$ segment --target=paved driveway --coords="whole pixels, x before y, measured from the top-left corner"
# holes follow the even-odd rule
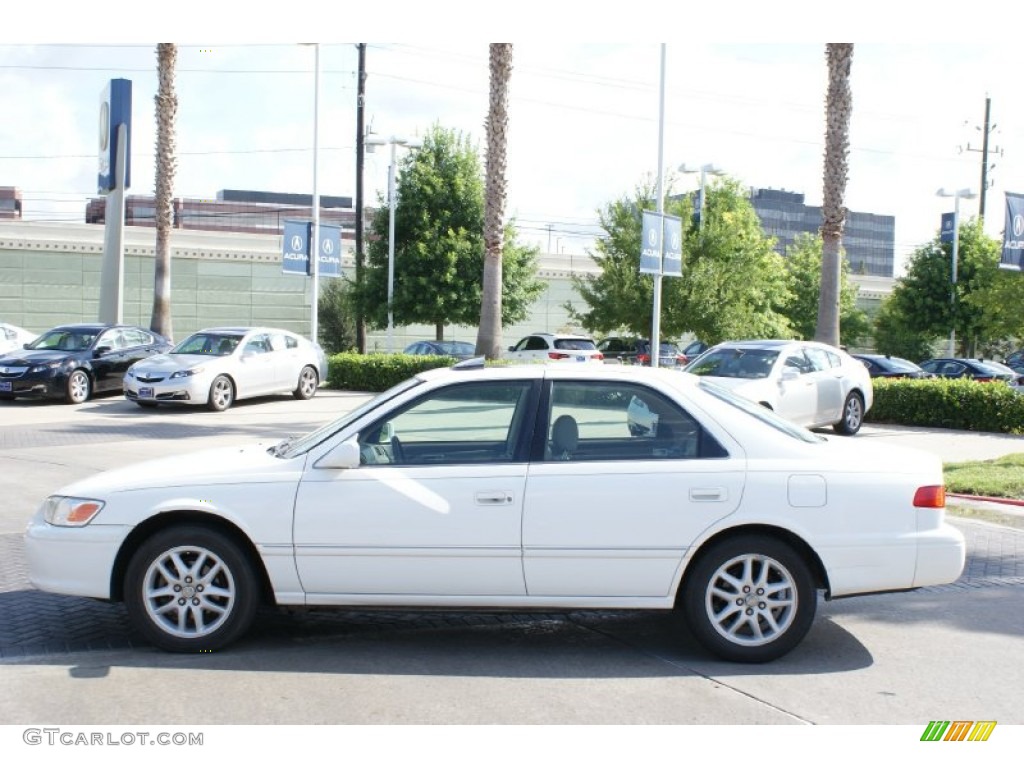
[[[151,650],[129,629],[121,606],[35,592],[26,582],[20,532],[41,498],[67,481],[136,460],[259,438],[274,440],[312,428],[364,401],[364,395],[322,392],[309,402],[276,397],[240,403],[225,414],[179,409],[144,411],[118,397],[78,405],[0,403],[0,628],[0,717],[4,723],[426,723],[903,724],[923,727],[936,718],[1024,723],[1024,622],[1024,532],[977,522],[957,521],[968,538],[969,560],[957,584],[902,594],[821,602],[818,621],[801,647],[777,663],[755,667],[727,664],[708,657],[672,615],[601,611],[542,614],[370,611],[263,612],[253,633],[226,651],[208,656],[175,656]],[[945,459],[985,458],[1021,450],[1021,438],[868,426],[854,439],[886,441],[934,450]]]

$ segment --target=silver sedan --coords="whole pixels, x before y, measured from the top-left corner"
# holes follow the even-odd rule
[[[125,396],[142,407],[152,407],[166,403],[205,405],[213,411],[225,411],[235,400],[290,391],[298,399],[311,399],[327,374],[327,360],[321,348],[303,337],[285,330],[261,327],[223,327],[203,330],[191,335],[167,353],[151,357],[131,367],[124,376],[123,387]]]

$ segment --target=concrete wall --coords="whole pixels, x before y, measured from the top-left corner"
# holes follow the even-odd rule
[[[172,235],[172,321],[176,341],[201,328],[217,325],[272,325],[308,336],[310,328],[310,278],[281,274],[281,236],[176,230]],[[97,320],[104,230],[101,225],[0,221],[0,320],[39,332],[62,323]],[[571,325],[564,306],[568,301],[583,308],[570,276],[597,273],[597,264],[587,255],[541,254],[538,274],[547,284],[547,290],[536,301],[527,320],[503,330],[506,347],[534,331],[583,331]],[[126,227],[123,302],[123,322],[149,327],[152,308],[155,231],[151,228]],[[870,311],[892,290],[892,279],[855,277],[861,288],[859,303]],[[392,343],[393,351],[401,351],[411,341],[434,338],[433,326],[396,327]],[[476,327],[450,326],[445,329],[445,338],[476,342]],[[387,334],[384,330],[368,332],[368,350],[387,351]],[[355,265],[349,252],[342,261],[344,275],[352,279]]]

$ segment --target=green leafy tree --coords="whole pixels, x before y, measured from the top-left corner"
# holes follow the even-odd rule
[[[706,189],[705,222],[702,228],[692,223],[693,195],[679,197],[666,193],[665,214],[680,216],[684,221],[683,276],[663,279],[661,331],[666,338],[690,332],[709,343],[745,337],[792,337],[792,328],[779,310],[789,298],[787,278],[782,258],[772,250],[772,240],[764,235],[759,219],[738,182],[726,179]],[[631,197],[623,197],[607,205],[598,215],[606,236],[598,241],[594,255],[602,270],[598,275],[574,277],[572,282],[587,308],[566,307],[573,319],[592,332],[605,333],[623,328],[637,335],[648,336],[652,325],[653,277],[639,273],[642,209],[654,210],[652,185],[639,186]]]
[[[972,356],[979,343],[1000,333],[998,315],[983,297],[990,294],[997,282],[1002,283],[998,275],[999,243],[985,234],[978,218],[960,224],[956,286],[952,286],[952,243],[942,243],[938,235],[930,242],[917,249],[908,263],[906,275],[898,281],[893,293],[893,311],[910,331],[935,338],[948,337],[951,329],[955,329],[957,340],[957,355]]]
[[[331,278],[324,280],[321,284],[318,306],[318,329],[319,343],[328,354],[335,354],[354,350],[357,346],[357,321],[352,286],[345,278]]]
[[[789,277],[790,299],[782,309],[797,334],[804,339],[813,339],[816,330],[822,274],[822,253],[823,245],[821,237],[805,233],[800,235],[786,250],[785,266]],[[843,258],[840,269],[839,318],[842,344],[853,345],[870,333],[871,324],[865,312],[856,306],[858,287],[849,280],[849,264]]]
[[[397,194],[395,225],[393,317],[396,324],[434,324],[438,341],[442,339],[445,324],[477,325],[480,318],[484,264],[484,188],[483,175],[477,150],[462,133],[435,125],[425,137],[421,148],[403,157],[396,184]],[[546,287],[536,276],[537,249],[517,244],[514,225],[505,224],[503,245],[501,318],[503,326],[526,319],[531,303]],[[387,327],[387,308],[389,208],[383,198],[373,218],[363,284],[356,295],[368,323],[375,328]]]
[[[932,356],[935,343],[939,340],[937,336],[912,329],[908,326],[905,318],[894,295],[890,295],[883,302],[875,319],[874,333],[875,347],[879,353],[904,358],[914,362],[920,362]]]

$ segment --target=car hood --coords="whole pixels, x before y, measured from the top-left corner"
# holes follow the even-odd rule
[[[749,399],[756,400],[760,399],[763,393],[772,391],[774,385],[770,379],[754,379],[730,377],[702,376],[701,378]]]
[[[142,370],[167,373],[196,367],[205,366],[218,361],[223,361],[229,358],[207,355],[183,354],[170,354],[164,353],[148,357],[132,366],[135,371]]]
[[[192,488],[200,486],[282,481],[301,471],[305,461],[305,454],[288,460],[275,457],[268,450],[276,441],[265,441],[236,447],[210,449],[183,455],[148,461],[100,473],[63,487],[54,495],[104,499],[119,492],[163,488]]]
[[[63,350],[28,350],[22,349],[0,358],[0,367],[7,366],[20,366],[35,365],[62,360],[79,355],[85,352],[74,352]]]

